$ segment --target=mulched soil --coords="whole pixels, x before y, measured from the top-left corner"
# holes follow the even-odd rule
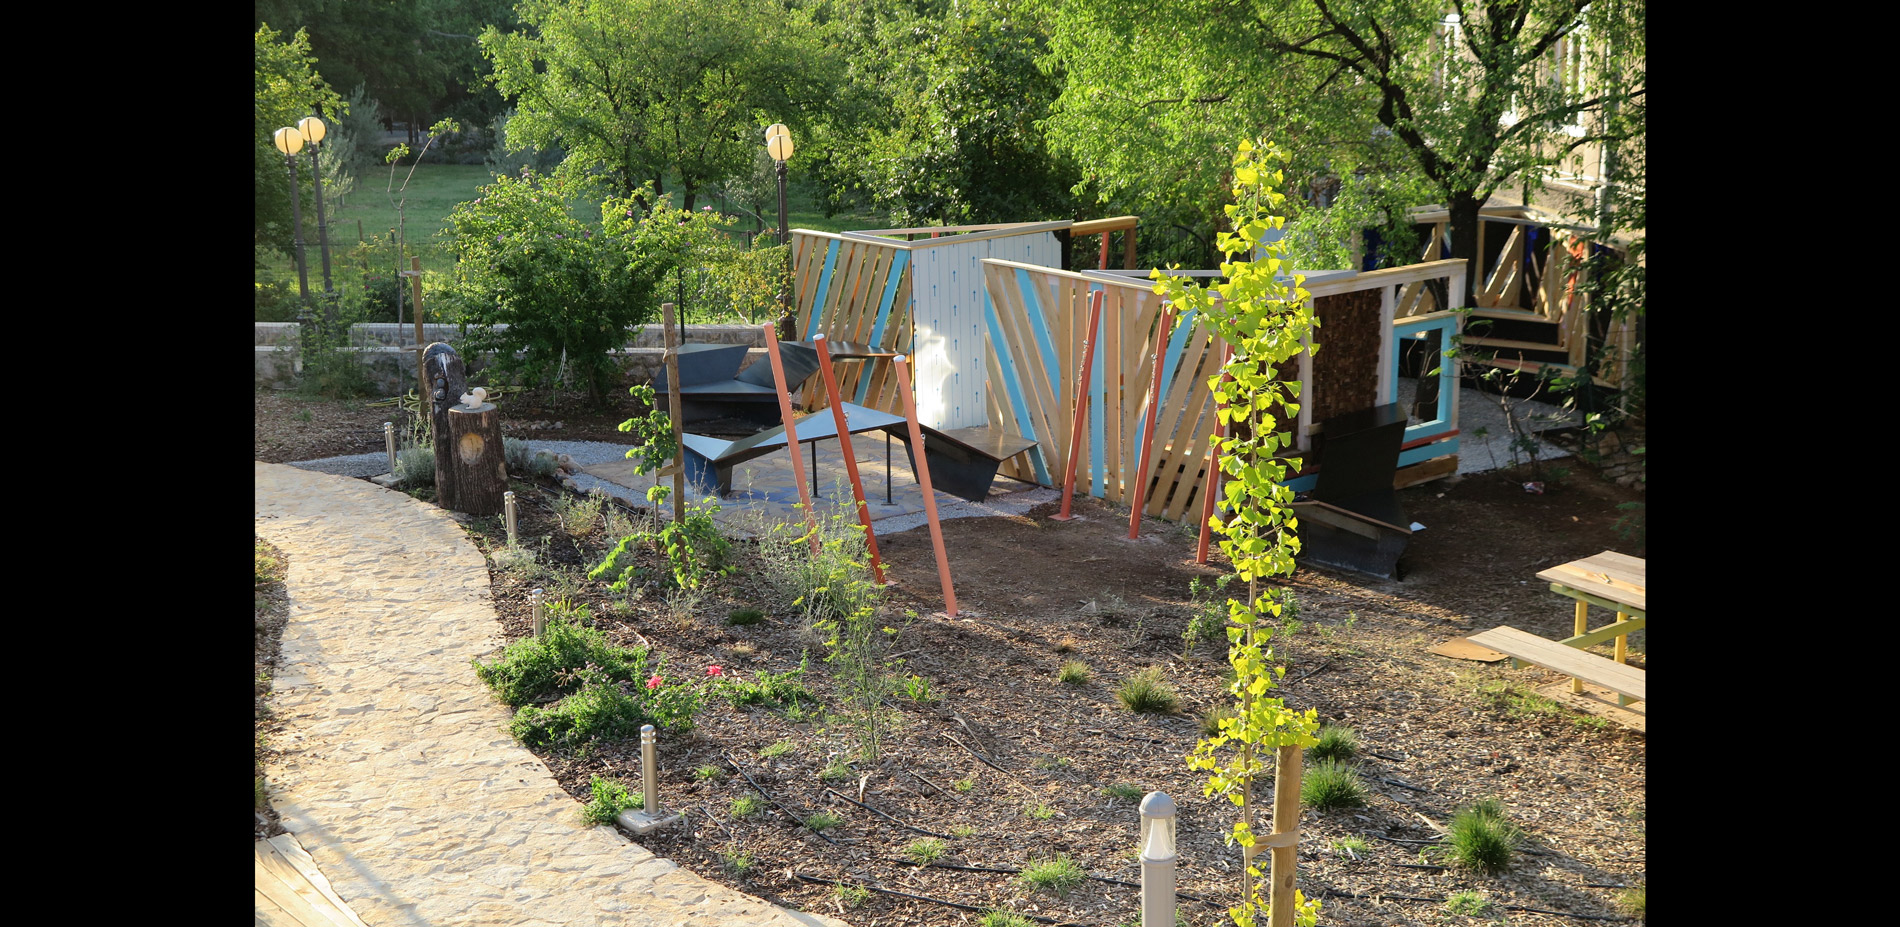
[[[1182,759],[1200,736],[1199,715],[1224,699],[1221,654],[1204,645],[1184,655],[1182,635],[1194,610],[1189,583],[1219,576],[1221,564],[1195,565],[1191,532],[1149,520],[1139,541],[1126,541],[1127,513],[1084,498],[1076,522],[1052,522],[1052,505],[1015,518],[953,520],[944,524],[962,615],[945,619],[927,531],[879,539],[892,584],[886,596],[904,673],[928,680],[933,703],[894,698],[897,727],[878,765],[850,761],[850,778],[826,782],[819,773],[851,753],[852,730],[828,717],[709,701],[693,732],[660,739],[663,804],[687,814],[687,825],[638,839],[650,850],[706,876],[787,905],[833,913],[858,926],[968,924],[994,906],[1055,923],[1118,925],[1138,920],[1135,804],[1104,789],[1165,790],[1179,805],[1183,924],[1218,924],[1234,896],[1238,854],[1222,844],[1235,808],[1208,796]],[[1400,582],[1304,568],[1289,582],[1301,609],[1274,642],[1287,671],[1280,697],[1359,733],[1365,808],[1302,815],[1299,884],[1330,925],[1463,924],[1580,924],[1622,920],[1615,898],[1646,878],[1646,735],[1566,712],[1514,708],[1504,695],[1556,679],[1545,672],[1453,660],[1425,652],[1430,645],[1502,624],[1557,637],[1568,631],[1571,605],[1533,578],[1538,569],[1610,548],[1640,555],[1617,531],[1618,504],[1643,496],[1598,480],[1587,465],[1568,459],[1569,476],[1545,479],[1544,495],[1524,493],[1526,474],[1505,472],[1425,484],[1402,492],[1402,505],[1427,528],[1413,537]],[[616,643],[655,647],[673,679],[695,678],[714,663],[743,678],[809,663],[807,683],[837,707],[820,640],[763,584],[753,542],[734,542],[737,570],[695,603],[671,599],[654,586],[629,600],[581,578],[625,528],[604,517],[564,527],[556,511],[579,498],[554,487],[512,482],[522,503],[520,530],[548,572],[490,570],[496,608],[509,640],[529,633],[528,589],[538,585],[586,605]],[[1497,798],[1529,837],[1510,872],[1482,877],[1451,866],[1431,849],[1451,815],[1483,798]],[[306,400],[259,393],[259,453],[340,453],[366,424],[379,450],[382,411],[321,406],[301,434],[277,426]],[[584,802],[593,776],[639,781],[637,743],[541,753],[562,785]],[[516,402],[510,415],[557,439],[612,440],[625,409],[590,422],[573,408]],[[1131,714],[1114,695],[1125,678],[1158,666],[1182,700],[1174,715]],[[1065,855],[1092,877],[1065,896],[1025,888],[1015,870]],[[505,542],[499,518],[463,518],[473,540],[490,552]],[[947,852],[935,867],[911,864],[905,850],[920,839],[942,839]],[[1476,917],[1446,911],[1448,895],[1478,891],[1494,908]],[[1067,687],[1056,674],[1071,659],[1089,665],[1088,683]],[[732,801],[763,791],[766,812],[735,819]],[[844,822],[819,836],[798,823],[819,810]],[[733,627],[725,617],[742,606],[767,610],[763,623]],[[873,889],[862,902],[840,896],[839,883]],[[1366,843],[1352,856],[1334,850],[1348,836]],[[317,420],[345,429],[319,439]]]

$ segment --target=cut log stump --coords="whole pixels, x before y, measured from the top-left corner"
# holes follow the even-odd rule
[[[485,403],[476,408],[457,406],[448,410],[446,417],[448,454],[437,455],[438,486],[444,482],[442,476],[448,471],[447,483],[454,487],[454,499],[438,499],[451,510],[473,515],[497,515],[503,511],[503,495],[507,487],[506,461],[498,411],[493,403]]]

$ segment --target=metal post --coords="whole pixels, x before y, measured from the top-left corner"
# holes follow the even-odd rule
[[[313,168],[313,180],[315,195],[315,204],[318,215],[319,237],[324,289],[326,295],[333,294],[330,252],[327,241],[327,223],[321,185],[321,171],[318,155],[319,143],[312,142],[310,146]]]
[[[541,588],[534,588],[530,594],[530,599],[533,627],[533,636],[538,639],[542,636],[545,629],[545,615],[543,601],[545,591]]]
[[[505,513],[505,521],[507,536],[507,542],[510,547],[517,547],[517,506],[516,495],[514,491],[505,491],[503,495]]]
[[[778,301],[780,309],[780,337],[787,339],[795,339],[797,334],[791,307],[789,290],[793,269],[791,251],[788,245],[789,238],[787,200],[787,163],[781,160],[776,163],[779,215],[778,244],[787,246],[785,268],[778,292]]]
[[[294,244],[298,269],[300,292],[300,297],[307,310],[310,296],[307,278],[305,250],[296,166],[294,156],[286,155],[290,178],[294,228]]]
[[[1140,804],[1141,836],[1141,927],[1174,927],[1176,900],[1176,805],[1166,793],[1157,791],[1148,794]]]
[[[644,797],[643,808],[646,814],[652,817],[657,817],[659,813],[659,801],[657,787],[657,755],[654,726],[649,724],[641,726],[641,748],[642,780]]]
[[[390,471],[392,475],[396,475],[398,458],[396,441],[392,422],[384,422],[383,428]]]

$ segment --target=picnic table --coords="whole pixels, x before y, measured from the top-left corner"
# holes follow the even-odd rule
[[[1627,635],[1646,626],[1646,560],[1610,551],[1605,551],[1589,557],[1573,561],[1539,572],[1536,577],[1549,583],[1552,591],[1576,600],[1573,636],[1560,643],[1583,649],[1614,638],[1614,661],[1620,664],[1627,664]],[[1588,608],[1593,604],[1616,612],[1616,622],[1592,631],[1588,629]],[[1582,691],[1582,681],[1573,678],[1572,692]]]

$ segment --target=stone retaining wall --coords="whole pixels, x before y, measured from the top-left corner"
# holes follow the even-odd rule
[[[392,394],[406,391],[417,381],[414,324],[360,323],[351,327],[349,352],[358,358],[379,390]],[[294,384],[303,367],[298,348],[300,331],[297,323],[254,323],[254,386],[285,389]],[[645,382],[657,376],[664,367],[664,326],[652,323],[632,331],[628,344],[610,353],[628,383]],[[682,343],[746,344],[752,348],[743,367],[764,358],[762,326],[738,324],[684,325]],[[425,344],[443,340],[461,349],[463,339],[457,326],[424,323]],[[489,358],[464,354],[464,363],[471,378],[488,365]]]

